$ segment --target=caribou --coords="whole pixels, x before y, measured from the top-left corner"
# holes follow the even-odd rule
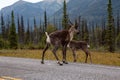
[[[85,63],[87,63],[87,59],[89,54],[90,60],[91,64],[92,63],[91,54],[89,50],[87,49],[90,47],[87,42],[83,41],[78,41],[72,40],[72,42],[71,40],[67,46],[68,47],[72,50],[73,55],[74,59],[74,62],[76,62],[76,50],[80,49],[84,51],[86,55]]]
[[[53,32],[49,34],[46,32],[45,33],[47,37],[46,40],[46,46],[43,51],[42,55],[42,59],[41,63],[44,64],[44,59],[45,53],[51,44],[53,47],[54,47],[52,51],[56,59],[58,64],[61,65],[63,65],[63,63],[68,64],[68,62],[66,60],[66,51],[68,43],[73,39],[75,33],[79,33],[79,31],[75,28],[78,28],[74,25],[70,25],[70,26],[69,30],[60,30]],[[58,56],[57,57],[56,52],[60,46],[61,48],[62,46],[62,53],[63,57],[62,62],[60,62]]]

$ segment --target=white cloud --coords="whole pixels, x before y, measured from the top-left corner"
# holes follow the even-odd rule
[[[11,5],[16,2],[20,0],[0,0],[0,9],[7,6]],[[41,0],[22,0],[24,1],[33,2],[33,3],[43,1]]]

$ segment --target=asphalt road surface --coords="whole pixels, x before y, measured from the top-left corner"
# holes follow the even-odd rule
[[[54,61],[45,61],[45,64],[41,64],[40,61],[42,60],[30,59],[19,58],[7,57],[0,57],[0,80],[120,80],[120,67],[114,67],[98,65],[88,64],[72,63],[62,65],[64,66],[60,66]]]

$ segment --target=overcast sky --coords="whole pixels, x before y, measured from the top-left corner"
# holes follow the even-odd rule
[[[7,6],[11,5],[16,2],[20,0],[0,0],[0,9]],[[33,3],[42,1],[44,0],[25,0],[23,1],[33,2]]]

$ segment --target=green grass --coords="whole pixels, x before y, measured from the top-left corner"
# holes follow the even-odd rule
[[[120,53],[116,53],[104,52],[91,51],[92,58],[93,64],[98,64],[107,65],[116,66],[120,66]],[[37,59],[41,59],[42,51],[43,50],[0,50],[0,56],[15,57],[28,58]],[[85,53],[81,51],[77,51],[77,62],[84,63],[85,59]],[[48,60],[55,60],[55,58],[51,51],[52,50],[48,50],[45,55],[45,59]],[[71,62],[73,62],[73,58],[72,53],[69,49],[67,52],[67,60]],[[61,52],[62,53],[60,49],[59,51],[58,49],[57,54],[60,59],[61,60],[62,60],[62,56]],[[90,63],[89,57],[88,59],[88,63]]]

